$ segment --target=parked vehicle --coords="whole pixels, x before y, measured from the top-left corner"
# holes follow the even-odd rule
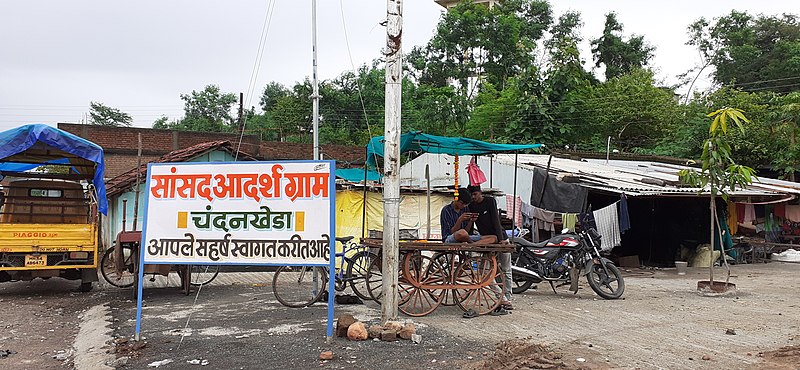
[[[0,200],[0,282],[57,277],[81,281],[80,291],[89,291],[97,277],[99,234],[99,213],[105,213],[107,208],[103,178],[103,149],[86,140],[46,125],[28,125],[0,133]]]
[[[516,253],[512,253],[513,293],[518,294],[528,289],[534,284],[545,281],[549,282],[554,292],[556,284],[562,285],[570,284],[570,290],[577,293],[578,287],[578,280],[581,275],[586,275],[589,285],[596,294],[606,299],[616,299],[621,297],[624,292],[625,285],[619,270],[611,261],[601,256],[599,251],[601,235],[593,228],[587,228],[578,233],[565,232],[540,243],[533,243],[520,238],[512,238],[512,242],[517,245]]]

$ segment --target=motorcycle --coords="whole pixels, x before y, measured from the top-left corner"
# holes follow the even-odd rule
[[[577,294],[578,286],[578,280],[581,275],[586,275],[589,285],[596,294],[605,299],[616,299],[621,297],[624,292],[625,284],[618,268],[609,260],[601,256],[599,251],[601,238],[600,234],[593,228],[587,228],[577,233],[569,232],[565,229],[561,234],[539,243],[533,243],[521,238],[511,238],[511,242],[516,245],[516,252],[512,253],[513,294],[519,294],[529,289],[532,285],[545,281],[549,282],[553,291],[557,293],[555,283],[562,285],[570,284],[570,290]]]

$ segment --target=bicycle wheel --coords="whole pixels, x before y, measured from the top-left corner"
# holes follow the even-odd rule
[[[370,264],[365,279],[366,289],[371,299],[379,303],[381,302],[382,292],[382,258],[376,257]]]
[[[108,283],[116,287],[125,288],[133,286],[135,282],[134,266],[135,262],[133,259],[135,255],[133,248],[128,246],[123,246],[122,249],[123,263],[124,269],[120,270],[116,269],[115,250],[116,247],[111,246],[104,254],[101,260],[101,274]]]
[[[362,299],[367,300],[372,299],[367,286],[367,278],[369,267],[373,261],[377,259],[377,255],[368,251],[363,251],[356,254],[347,261],[348,265],[346,275],[346,280],[348,280],[355,295]]]
[[[279,302],[287,307],[300,308],[308,306],[312,304],[321,298],[326,289],[327,274],[324,268],[320,267],[298,266],[282,266],[274,273],[272,285],[274,295]]]
[[[215,265],[191,265],[191,272],[190,276],[191,280],[190,284],[193,286],[200,286],[208,284],[216,278],[219,272],[219,266]]]

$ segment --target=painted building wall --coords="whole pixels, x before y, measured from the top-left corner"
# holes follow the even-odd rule
[[[106,248],[110,247],[115,239],[117,234],[123,230],[123,213],[125,221],[125,230],[130,231],[134,230],[133,227],[134,219],[136,219],[136,229],[140,231],[143,225],[145,190],[145,185],[146,177],[142,176],[142,183],[139,188],[139,201],[138,214],[136,217],[134,212],[135,206],[136,193],[133,189],[109,199],[109,209],[108,216],[104,218],[103,229],[103,243]],[[218,150],[201,155],[186,162],[230,162],[234,161],[234,157],[226,151]]]

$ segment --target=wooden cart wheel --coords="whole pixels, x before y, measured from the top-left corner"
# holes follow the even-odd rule
[[[472,310],[481,315],[489,313],[496,309],[502,301],[503,297],[503,290],[506,283],[505,276],[499,268],[493,255],[491,256],[477,256],[466,258],[456,271],[455,276],[455,284],[461,286],[454,290],[456,299],[456,304],[464,311]]]
[[[452,277],[462,262],[467,256],[463,253],[455,251],[456,252],[438,252],[431,257],[438,263],[429,265],[432,267],[429,272],[430,277],[434,284],[441,280],[441,284],[445,284],[449,285],[453,283]],[[437,298],[442,306],[456,306],[455,295],[454,289],[437,289],[435,290],[429,290],[431,294],[441,295],[441,298]]]
[[[442,266],[435,266],[439,263],[427,256],[417,253],[410,253],[404,258],[403,269],[403,278],[400,279],[398,288],[399,294],[399,302],[398,309],[403,313],[409,316],[424,316],[435,310],[440,304],[441,293],[437,294],[431,294],[431,289],[420,287],[423,285],[438,285],[442,284],[441,275],[433,275],[428,272],[433,271],[442,270]]]

